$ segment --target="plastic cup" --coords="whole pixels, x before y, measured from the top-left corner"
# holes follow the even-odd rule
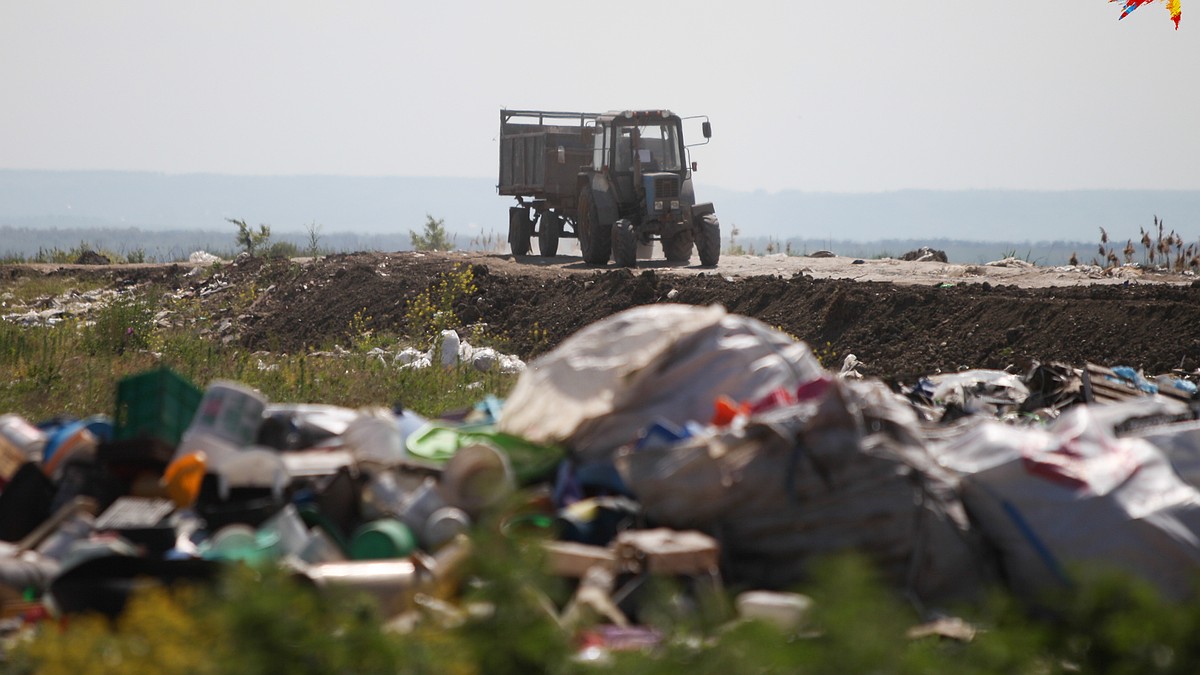
[[[469,516],[458,507],[441,507],[430,515],[421,531],[422,544],[426,550],[434,551],[450,541],[457,535],[467,531],[471,523]]]
[[[498,448],[486,443],[474,443],[460,448],[447,463],[443,472],[441,491],[446,502],[461,509],[476,519],[486,508],[496,505],[515,489],[515,480],[507,458]]]
[[[299,555],[308,544],[311,537],[310,531],[300,516],[295,506],[289,503],[263,523],[259,529],[260,534],[265,534],[275,540],[278,552],[281,556],[292,555]]]

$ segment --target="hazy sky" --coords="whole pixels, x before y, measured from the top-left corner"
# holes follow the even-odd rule
[[[0,0],[0,168],[142,170],[173,173],[496,176],[498,111],[501,107],[591,111],[644,107],[711,116],[715,138],[692,152],[698,183],[740,189],[859,192],[915,188],[1147,188],[1200,189],[1200,0],[1184,0],[1182,25],[1176,32],[1163,3],[1148,4],[1119,22],[1120,6],[1100,0],[1027,0],[799,2],[551,2],[253,1]]]

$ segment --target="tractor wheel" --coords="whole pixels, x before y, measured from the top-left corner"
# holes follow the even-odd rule
[[[553,212],[547,211],[542,214],[538,232],[539,254],[544,257],[551,257],[556,256],[562,227],[562,219],[560,215]]]
[[[529,255],[530,250],[530,240],[532,233],[532,224],[527,207],[509,207],[509,218],[508,241],[512,255],[517,256]]]
[[[667,261],[673,263],[682,263],[686,264],[690,259],[693,247],[693,236],[690,230],[684,230],[669,237],[663,238],[662,244]]]
[[[627,219],[619,219],[612,226],[612,256],[615,263],[621,267],[636,267],[638,241],[634,232],[632,222]]]
[[[599,221],[598,212],[593,202],[590,187],[584,187],[579,195],[578,208],[577,232],[584,261],[593,265],[607,265],[611,251],[611,226],[605,227]]]
[[[702,266],[713,267],[717,265],[720,256],[721,240],[719,223],[715,214],[707,214],[696,224],[695,241],[700,260]]]

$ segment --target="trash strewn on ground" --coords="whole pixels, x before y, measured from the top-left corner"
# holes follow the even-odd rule
[[[975,630],[939,612],[1002,585],[1031,602],[1070,583],[1077,565],[1110,565],[1148,582],[1169,598],[1193,599],[1200,562],[1200,431],[1193,373],[1146,374],[1119,365],[1037,363],[1022,372],[976,370],[932,375],[898,391],[859,373],[857,356],[834,372],[823,368],[808,346],[760,322],[713,307],[662,304],[628,310],[589,326],[524,368],[491,350],[475,349],[450,330],[428,351],[378,355],[407,367],[455,366],[520,369],[520,380],[505,401],[486,395],[470,410],[428,419],[409,410],[275,402],[237,381],[213,380],[202,389],[165,367],[122,380],[112,409],[83,419],[27,420],[14,413],[0,418],[0,613],[30,625],[45,615],[120,614],[134,586],[213,581],[227,565],[281,566],[323,588],[350,588],[368,593],[388,618],[401,617],[420,601],[444,603],[442,615],[457,615],[462,565],[483,527],[509,538],[539,533],[547,569],[574,588],[569,604],[550,608],[562,629],[585,637],[586,649],[653,648],[665,637],[639,622],[638,603],[647,578],[663,576],[684,580],[684,593],[738,591],[732,611],[797,634],[806,630],[813,600],[793,592],[826,555],[852,550],[868,556],[891,587],[906,594],[927,621],[912,632],[970,640]]]

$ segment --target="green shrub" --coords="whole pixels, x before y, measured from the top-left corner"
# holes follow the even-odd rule
[[[143,350],[149,346],[154,326],[153,319],[155,309],[147,300],[127,295],[119,297],[109,304],[95,313],[92,325],[88,326],[85,333],[85,346],[90,354],[99,354],[103,353],[121,355],[129,351]]]
[[[431,215],[427,214],[423,234],[410,230],[411,245],[415,251],[447,251],[454,248],[454,244],[448,237],[444,227],[444,219],[436,219]]]
[[[237,226],[238,230],[235,236],[235,244],[252,257],[261,249],[267,246],[270,236],[270,226],[261,223],[257,231],[248,225],[245,220],[226,218],[227,221]]]
[[[431,339],[439,335],[441,331],[460,327],[462,323],[454,311],[454,306],[457,302],[474,294],[477,290],[472,269],[469,265],[464,264],[458,266],[451,272],[441,276],[433,285],[420,292],[408,302],[405,315],[408,333],[411,338],[418,341]]]
[[[299,257],[299,249],[294,243],[286,241],[277,241],[270,244],[265,253],[265,257],[276,259],[285,259]]]

